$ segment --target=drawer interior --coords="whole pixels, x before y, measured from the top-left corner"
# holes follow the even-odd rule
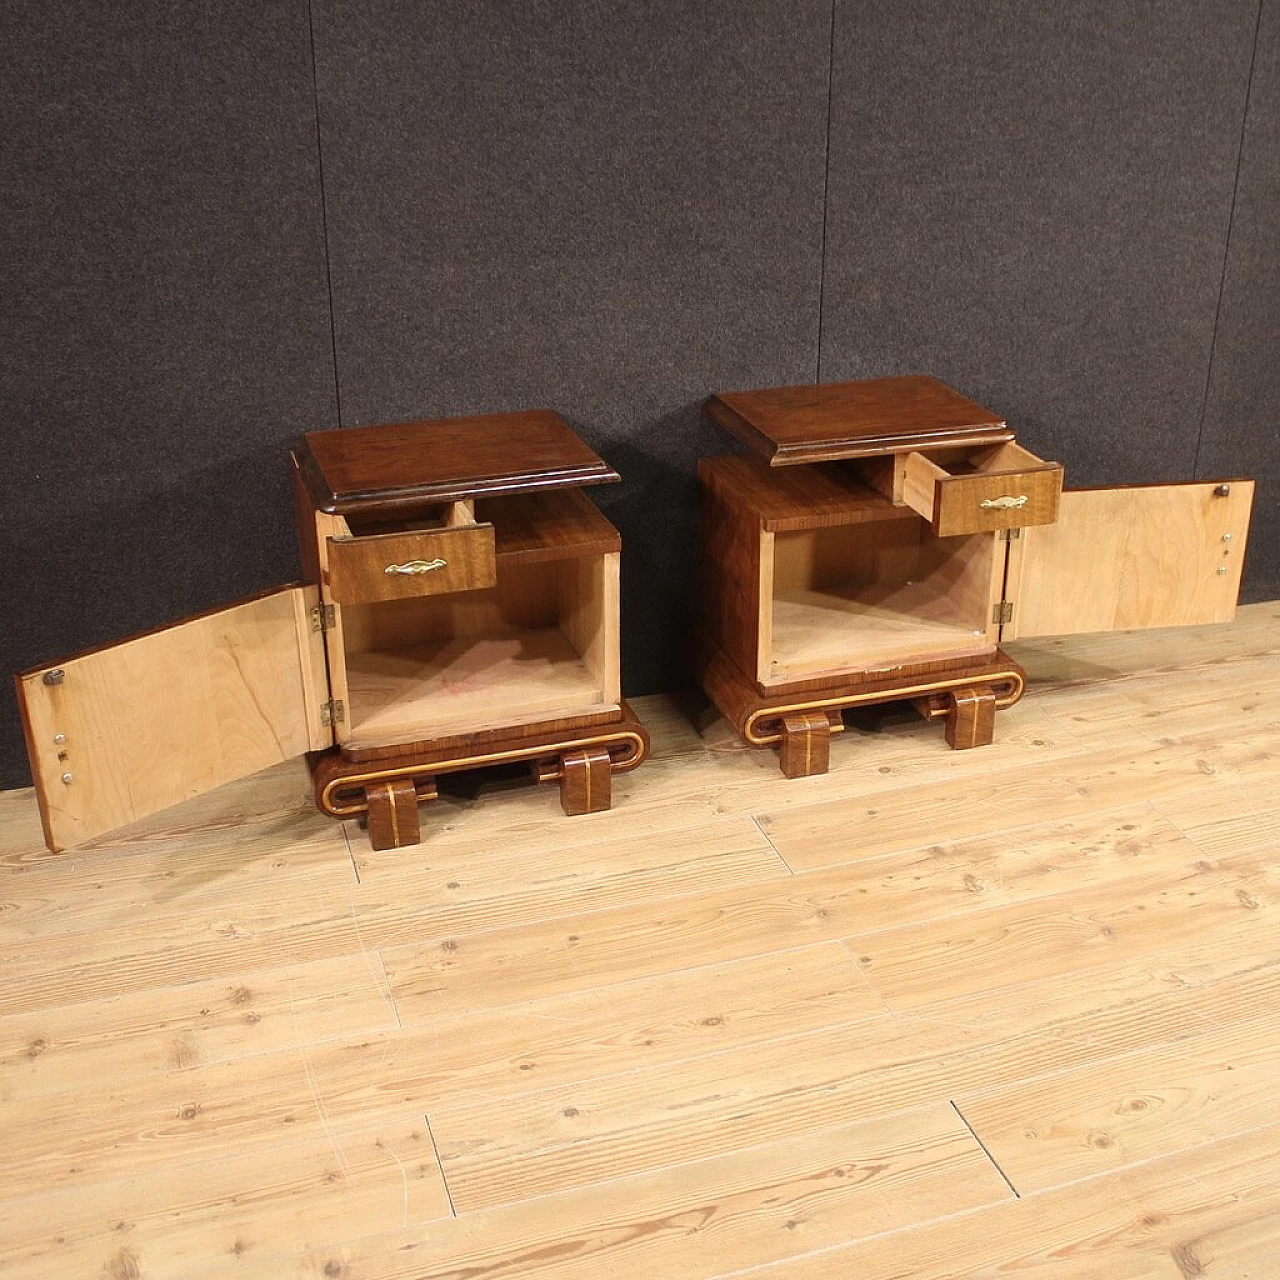
[[[1015,442],[1010,441],[983,448],[925,450],[914,456],[923,457],[945,474],[952,476],[999,473],[1017,473],[1055,465],[1047,462]]]
[[[922,485],[952,478],[985,475],[1017,475],[1058,467],[1056,463],[1047,462],[1013,441],[979,449],[947,449],[929,450],[903,455],[902,462],[906,484],[914,472]]]
[[[895,472],[896,498],[930,521],[936,533],[946,535],[1051,523],[1057,518],[1063,475],[1060,464],[1044,461],[1013,441],[977,449],[916,451],[901,457]]]
[[[772,608],[765,612],[758,678],[766,686],[831,675],[884,669],[915,662],[963,657],[993,651],[998,629],[992,620],[994,603],[998,600],[1004,563],[994,534],[937,538],[923,519],[895,518],[871,523],[776,533],[772,537]]]

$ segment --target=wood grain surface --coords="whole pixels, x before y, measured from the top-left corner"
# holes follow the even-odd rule
[[[496,583],[494,526],[485,524],[458,528],[378,534],[370,537],[334,538],[328,539],[327,570],[328,597],[339,604],[367,603],[488,588]]]
[[[1072,491],[1063,494],[1057,523],[1024,530],[1023,537],[1010,545],[1008,598],[1013,602],[1012,628],[1005,627],[1004,639],[1230,621],[1238,596],[1254,489],[1251,480]]]
[[[178,802],[332,741],[319,722],[318,705],[329,697],[316,634],[311,631],[307,614],[320,598],[316,587],[288,587],[22,674],[16,680],[47,840],[53,850],[77,845]]]
[[[621,478],[552,410],[532,410],[512,413],[366,426],[306,433],[294,451],[304,481],[317,510],[342,514],[367,510],[385,511],[401,505],[468,500],[478,497],[615,481]]]
[[[0,940],[0,1114],[14,1157],[0,1168],[0,1273],[26,1280],[57,1275],[235,1280],[514,1280],[785,1278],[1239,1280],[1270,1275],[1280,1252],[1276,1019],[1280,1006],[1280,604],[1245,606],[1231,625],[1014,644],[1034,686],[983,752],[953,752],[908,708],[850,718],[826,774],[789,780],[725,724],[682,699],[640,700],[655,752],[644,769],[611,778],[613,808],[565,821],[545,790],[445,788],[422,814],[422,845],[383,849],[313,812],[301,762],[288,762],[146,819],[73,856],[47,852],[31,791],[0,794],[0,863],[7,928]]]
[[[940,446],[996,444],[1014,438],[1004,420],[933,377],[912,376],[722,393],[711,397],[703,408],[708,417],[762,454],[774,466],[863,457]]]

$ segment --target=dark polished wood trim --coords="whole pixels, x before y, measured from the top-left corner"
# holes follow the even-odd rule
[[[1015,435],[1003,419],[936,379],[925,374],[850,382],[767,388],[715,394],[704,403],[705,416],[764,456],[773,467],[882,455],[929,448],[983,446],[1011,441]]]
[[[463,754],[424,752],[421,756],[386,755],[383,760],[350,761],[337,749],[309,756],[316,802],[321,811],[336,819],[355,816],[368,811],[364,793],[369,786],[395,780],[412,780],[422,795],[427,787],[434,789],[434,776],[517,762],[540,763],[535,773],[539,781],[558,781],[563,773],[561,761],[565,752],[602,749],[609,751],[611,772],[626,772],[637,768],[647,757],[651,745],[648,733],[625,700],[608,724],[574,733],[564,731],[531,738],[508,737],[508,741],[494,741],[486,751]]]
[[[611,784],[612,762],[608,748],[601,746],[565,752],[561,757],[560,790],[561,804],[566,815],[571,817],[606,811],[611,807]]]
[[[584,730],[605,727],[619,722],[619,710],[610,706],[597,711],[574,716],[552,718],[523,725],[476,732],[389,746],[358,748],[339,747],[344,760],[353,764],[367,764],[399,759],[429,762],[483,754],[494,748],[510,746],[525,741],[548,740],[557,736],[576,735]]]
[[[620,481],[620,475],[582,441],[556,413],[545,409],[503,414],[405,422],[307,433],[292,446],[307,490],[316,509],[332,514],[356,514],[370,510],[386,516],[414,506]]]
[[[947,718],[954,710],[952,691],[978,685],[990,689],[997,710],[1011,706],[1024,695],[1026,679],[1025,670],[1000,650],[964,664],[950,663],[948,672],[939,674],[936,664],[921,664],[871,679],[854,677],[826,681],[826,686],[789,694],[763,695],[714,642],[704,636],[699,643],[697,662],[703,687],[719,710],[749,745],[764,746],[782,742],[786,734],[786,716],[818,711],[829,714],[832,733],[841,731],[835,722],[840,712],[851,707],[899,701],[911,701],[929,718]]]

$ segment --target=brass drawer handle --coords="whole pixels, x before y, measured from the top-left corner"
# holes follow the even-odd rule
[[[1030,501],[1027,494],[1015,496],[1004,496],[992,499],[983,499],[978,505],[983,509],[1004,510],[1022,508]]]
[[[400,564],[391,564],[385,567],[384,573],[388,575],[420,575],[446,567],[448,561],[439,558],[429,561],[415,560]]]

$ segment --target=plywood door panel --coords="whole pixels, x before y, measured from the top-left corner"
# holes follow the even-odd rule
[[[190,797],[332,741],[307,707],[329,695],[316,686],[325,672],[309,628],[309,609],[319,599],[316,587],[288,587],[115,645],[28,672],[17,678],[47,844],[55,850],[83,842]],[[43,677],[55,670],[63,674],[48,684]]]
[[[1251,480],[1218,482],[1071,491],[1063,494],[1057,523],[1024,529],[1021,538],[1010,543],[1009,595],[1014,611],[1002,639],[1224,622],[1234,617],[1254,488]]]

